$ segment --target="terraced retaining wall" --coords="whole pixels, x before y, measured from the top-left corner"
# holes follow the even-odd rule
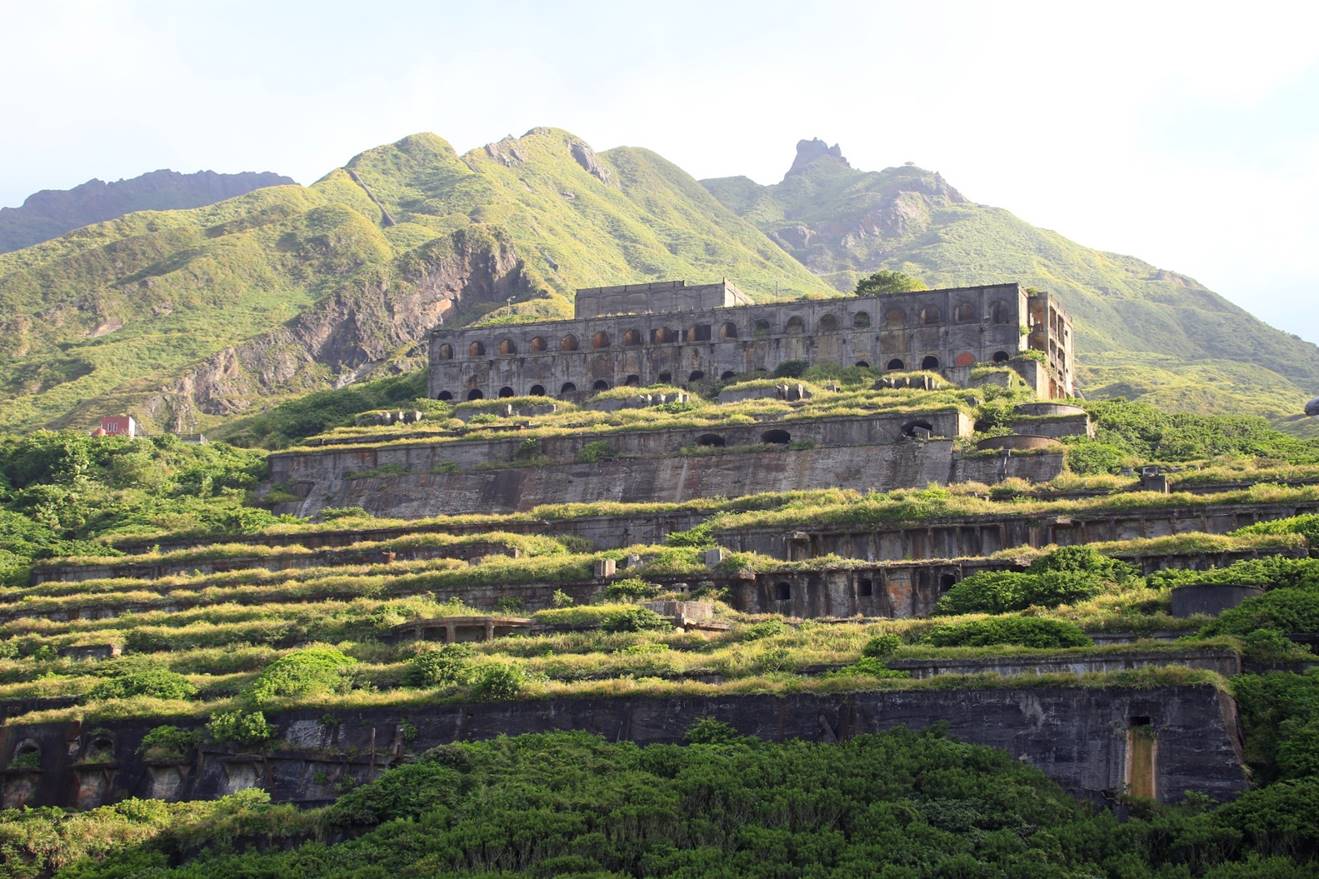
[[[621,697],[440,704],[406,709],[387,708],[345,711],[306,710],[272,716],[280,735],[271,752],[253,755],[212,749],[178,762],[149,763],[137,755],[138,745],[156,722],[138,719],[91,725],[60,723],[0,728],[0,755],[7,763],[18,747],[37,751],[39,770],[6,770],[0,778],[3,806],[46,805],[87,808],[131,796],[204,800],[258,785],[278,800],[312,804],[328,802],[346,782],[365,782],[409,752],[455,741],[558,730],[582,730],[637,743],[677,742],[697,719],[714,716],[745,733],[771,740],[831,741],[902,726],[920,730],[940,722],[955,739],[996,747],[1037,766],[1074,795],[1110,799],[1132,784],[1151,783],[1156,797],[1172,803],[1194,789],[1222,801],[1245,789],[1234,701],[1212,685],[1135,687],[1043,684],[835,694]],[[1132,779],[1128,758],[1134,746],[1153,750],[1153,778]],[[201,720],[175,722],[198,729]]]

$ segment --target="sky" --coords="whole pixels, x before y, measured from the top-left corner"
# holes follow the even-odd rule
[[[308,184],[360,151],[420,131],[434,131],[461,152],[542,124],[568,129],[598,148],[645,145],[700,178],[744,174],[765,184],[782,179],[800,138],[836,141],[855,168],[878,169],[908,161],[938,171],[972,200],[998,206],[1086,245],[1132,255],[1191,276],[1285,331],[1319,341],[1319,3],[1145,3],[721,2],[387,2],[84,2],[0,0],[0,205],[15,206],[35,190],[130,177],[156,168],[276,171]]]

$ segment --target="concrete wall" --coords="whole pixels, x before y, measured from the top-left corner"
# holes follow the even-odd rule
[[[298,500],[278,505],[275,510],[309,517],[325,507],[360,506],[377,515],[414,518],[443,514],[524,511],[544,504],[605,501],[642,502],[677,502],[706,497],[738,497],[750,494],[833,487],[870,491],[941,484],[968,478],[992,483],[1014,475],[1042,482],[1063,472],[1062,455],[1014,457],[1003,465],[977,458],[969,467],[954,453],[951,441],[935,440],[887,444],[765,451],[732,451],[719,454],[604,460],[593,463],[566,461],[549,465],[435,473],[451,453],[448,448],[423,446],[400,447],[360,453],[343,452],[287,457],[272,463],[272,480],[287,487]],[[351,479],[350,473],[387,464],[405,468],[403,474]],[[604,536],[602,546],[628,545]]]
[[[439,704],[422,708],[338,711],[330,724],[323,709],[272,715],[281,737],[270,754],[248,755],[209,750],[182,764],[148,765],[135,753],[142,737],[156,722],[139,719],[107,722],[90,729],[74,722],[0,728],[0,758],[7,762],[21,743],[35,745],[40,753],[40,771],[0,775],[4,806],[51,805],[86,808],[132,796],[183,800],[212,798],[252,786],[264,787],[276,800],[318,804],[330,800],[343,780],[366,781],[403,755],[443,743],[554,730],[580,730],[641,743],[677,742],[695,720],[711,716],[762,739],[832,741],[897,727],[920,729],[943,722],[954,739],[1000,748],[1039,768],[1075,795],[1106,799],[1124,790],[1128,728],[1147,722],[1157,738],[1156,787],[1158,798],[1173,803],[1193,789],[1223,801],[1245,789],[1234,701],[1209,685],[1147,688],[1024,686],[785,696],[594,698]],[[96,763],[89,761],[97,739],[104,750]],[[404,722],[416,733],[405,743]]]
[[[939,369],[981,362],[1004,362],[1026,347],[1019,330],[1031,323],[1031,305],[1020,285],[1009,284],[880,296],[780,303],[740,307],[599,317],[475,329],[437,329],[429,340],[429,396],[457,400],[540,393],[556,396],[625,384],[684,383],[770,372],[786,361],[829,362],[850,366],[861,361],[874,368]],[[1040,333],[1041,350],[1047,352],[1050,338]]]

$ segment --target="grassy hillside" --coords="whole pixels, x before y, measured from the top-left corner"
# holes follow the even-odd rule
[[[150,428],[193,430],[297,394],[358,380],[384,364],[417,365],[416,341],[441,320],[466,321],[500,308],[493,320],[565,315],[575,287],[670,277],[706,280],[731,275],[752,295],[801,295],[824,285],[752,226],[734,216],[683,171],[644,150],[622,149],[598,156],[566,131],[540,129],[461,156],[435,135],[418,135],[361,154],[310,187],[279,186],[195,210],[130,214],[0,258],[0,426],[13,429],[88,424],[105,411],[129,410]]]
[[[821,153],[802,163],[779,184],[762,186],[742,177],[703,181],[710,192],[839,289],[850,290],[860,276],[881,268],[904,270],[935,286],[1014,280],[1060,294],[1077,324],[1082,384],[1089,395],[1108,395],[1124,390],[1147,400],[1202,411],[1247,411],[1276,416],[1297,413],[1319,385],[1319,347],[1270,327],[1188,277],[1162,270],[1134,258],[1089,249],[1050,231],[1031,226],[1005,210],[971,203],[937,174],[909,165],[872,173],[853,169],[841,158]]]

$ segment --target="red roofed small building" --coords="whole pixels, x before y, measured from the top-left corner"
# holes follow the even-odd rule
[[[125,436],[132,438],[136,436],[137,426],[133,417],[129,415],[118,415],[116,416],[103,416],[100,421],[100,429],[106,436]]]

